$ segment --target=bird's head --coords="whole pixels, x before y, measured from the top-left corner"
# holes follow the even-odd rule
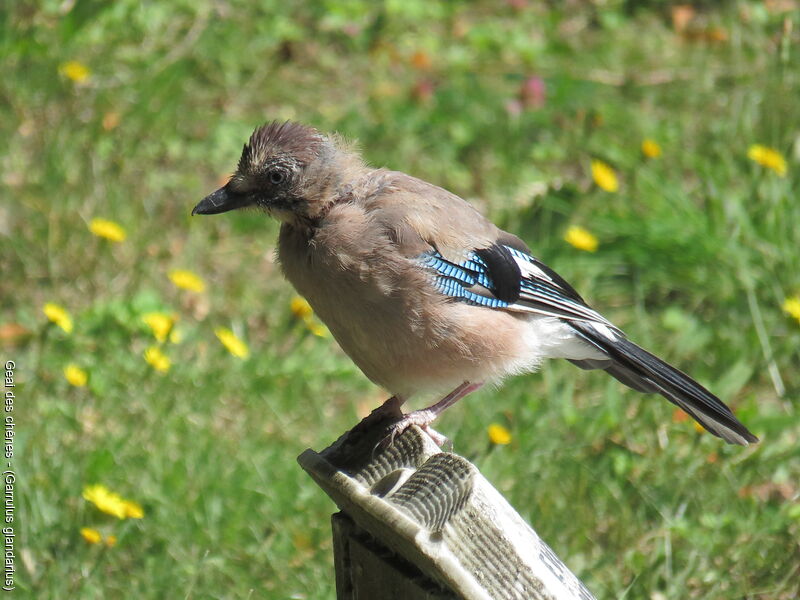
[[[289,222],[312,222],[324,212],[326,192],[338,179],[336,165],[337,151],[332,141],[313,128],[289,121],[281,123],[274,121],[256,129],[243,149],[237,168],[227,184],[206,197],[194,207],[192,214],[216,214],[243,207],[261,208],[278,219]]]

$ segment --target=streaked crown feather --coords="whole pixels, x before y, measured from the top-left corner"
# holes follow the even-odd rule
[[[243,150],[237,169],[242,173],[262,164],[268,157],[281,156],[304,166],[313,160],[317,155],[324,138],[316,129],[291,121],[280,122],[273,121],[256,128]]]

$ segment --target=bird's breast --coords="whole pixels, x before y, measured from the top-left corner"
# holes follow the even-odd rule
[[[541,357],[532,352],[526,336],[527,318],[453,301],[441,295],[432,284],[432,276],[416,262],[392,250],[389,240],[366,228],[360,228],[356,213],[348,223],[356,226],[357,233],[319,230],[311,237],[288,226],[282,227],[278,250],[279,258],[285,276],[308,301],[317,315],[327,326],[343,350],[372,381],[393,393],[405,397],[426,391],[448,391],[464,381],[484,381],[534,367]]]

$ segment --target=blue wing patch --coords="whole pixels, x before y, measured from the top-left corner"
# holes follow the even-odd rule
[[[493,283],[487,271],[486,264],[480,257],[473,253],[464,261],[460,263],[447,262],[437,250],[420,256],[420,262],[435,271],[434,284],[444,295],[476,305],[494,308],[507,308],[510,304],[493,296],[490,291],[493,287]]]
[[[462,262],[453,262],[444,258],[438,250],[429,251],[418,258],[421,264],[432,271],[434,285],[445,296],[474,305],[497,309],[521,312],[530,312],[572,320],[589,321],[613,326],[597,312],[588,307],[576,292],[554,272],[535,258],[516,249],[506,246],[495,245],[490,248],[471,251]]]

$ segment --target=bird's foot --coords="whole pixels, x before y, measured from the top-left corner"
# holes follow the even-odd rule
[[[430,425],[442,412],[465,396],[480,388],[483,383],[476,383],[464,382],[443,398],[430,407],[403,415],[400,411],[400,404],[392,404],[394,398],[390,398],[380,407],[372,412],[387,411],[397,411],[393,415],[400,413],[400,418],[390,425],[388,434],[379,445],[391,445],[396,437],[401,434],[412,425],[416,425],[426,432],[437,445],[441,447],[447,445],[452,450],[452,444],[449,439],[433,429]]]
[[[419,410],[403,415],[401,419],[395,422],[390,426],[389,431],[382,442],[383,445],[390,445],[394,443],[395,438],[403,433],[410,427],[415,425],[420,427],[440,448],[446,445],[452,449],[452,442],[446,437],[432,428],[430,424],[435,420],[438,415],[433,411],[429,409]]]

